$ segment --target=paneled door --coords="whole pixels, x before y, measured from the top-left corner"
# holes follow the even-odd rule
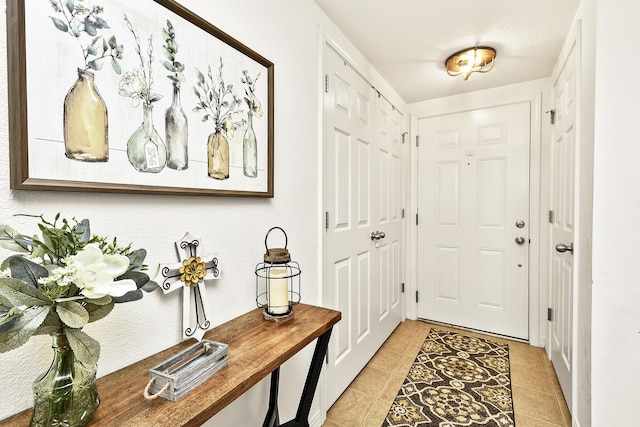
[[[334,328],[329,348],[325,393],[327,408],[335,401],[357,375],[401,321],[402,307],[400,296],[402,234],[401,219],[401,115],[383,98],[347,63],[330,48],[325,47],[324,142],[325,229],[324,250],[324,306],[342,311],[342,319]]]
[[[564,63],[553,86],[553,92],[555,103],[555,123],[552,127],[552,165],[551,200],[550,207],[552,211],[551,240],[553,247],[551,253],[551,306],[552,312],[550,349],[551,359],[567,403],[571,410],[572,400],[573,342],[573,302],[574,298],[573,247],[575,226],[574,222],[576,137],[576,47],[574,43],[564,59]]]
[[[529,197],[530,102],[524,102],[418,120],[418,317],[522,339],[528,339]]]

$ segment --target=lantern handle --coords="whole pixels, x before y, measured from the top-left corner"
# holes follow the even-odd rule
[[[288,242],[288,238],[286,232],[280,227],[274,226],[276,227],[272,227],[267,233],[265,237],[265,247],[267,252],[267,256],[269,254],[269,250],[267,242],[269,234],[275,229],[281,230],[284,235],[285,239],[285,244],[284,249],[288,248],[287,247]]]

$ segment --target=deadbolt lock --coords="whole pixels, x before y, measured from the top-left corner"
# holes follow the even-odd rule
[[[517,220],[515,224],[517,228],[524,228],[525,224],[525,222],[521,220]]]

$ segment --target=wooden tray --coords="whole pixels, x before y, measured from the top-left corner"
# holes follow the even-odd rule
[[[206,339],[197,343],[149,370],[149,375],[152,381],[148,389],[149,394],[157,394],[171,401],[176,402],[209,378],[216,372],[228,364],[228,345]]]

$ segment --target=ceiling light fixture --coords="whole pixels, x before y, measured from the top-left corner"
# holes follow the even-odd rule
[[[486,73],[493,68],[496,55],[495,49],[484,46],[479,46],[462,50],[451,55],[445,62],[445,67],[449,76],[459,76],[461,73],[466,81],[473,72]]]

